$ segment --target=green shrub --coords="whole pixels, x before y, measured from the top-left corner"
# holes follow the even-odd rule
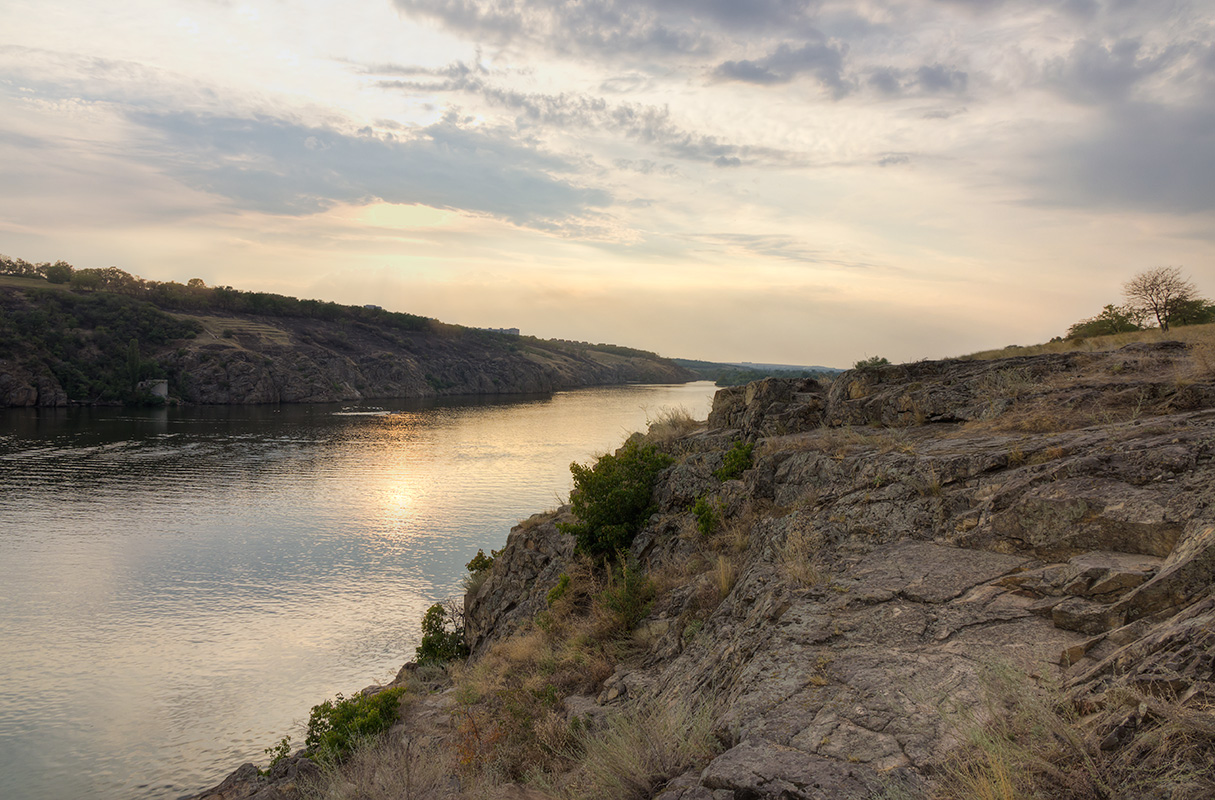
[[[856,362],[852,368],[860,370],[871,369],[891,364],[887,358],[879,356],[873,356]]]
[[[654,583],[632,559],[622,559],[620,564],[610,573],[608,585],[600,595],[600,603],[614,614],[617,629],[621,632],[631,631],[649,612],[657,590]]]
[[[289,756],[291,736],[287,735],[282,738],[277,745],[270,747],[264,748],[263,752],[267,755],[272,757],[265,770],[259,770],[259,775],[267,776],[276,764]]]
[[[697,520],[697,528],[703,536],[710,536],[716,529],[720,521],[719,515],[716,506],[704,496],[700,496],[693,506],[692,511]]]
[[[491,569],[497,556],[500,554],[501,550],[491,550],[491,555],[486,557],[482,549],[478,549],[477,553],[470,561],[466,563],[466,569],[471,573],[478,573],[487,571]]]
[[[434,604],[426,612],[421,622],[422,636],[421,643],[416,649],[416,659],[418,664],[437,664],[468,657],[469,649],[465,642],[463,625],[455,618],[455,613],[449,610],[442,604]],[[447,629],[451,622],[451,630]]]
[[[725,481],[740,477],[742,473],[751,467],[753,460],[752,455],[754,444],[744,442],[740,440],[725,454],[723,466],[713,474],[720,480]]]
[[[339,762],[348,757],[361,739],[374,736],[388,730],[397,720],[400,696],[406,691],[404,687],[397,687],[374,694],[345,698],[340,694],[333,700],[327,700],[311,709],[305,744],[310,756],[317,760]]]
[[[654,484],[659,472],[672,463],[671,457],[658,451],[653,444],[642,444],[634,439],[626,443],[617,453],[603,455],[592,467],[572,463],[570,469],[574,477],[574,489],[570,497],[572,510],[579,523],[558,523],[560,531],[577,536],[577,550],[593,557],[612,558],[620,551],[627,549],[654,509],[652,498]]]
[[[488,578],[496,558],[501,551],[491,549],[491,555],[487,557],[480,548],[476,555],[465,565],[469,573],[464,580],[464,586],[466,593],[475,594]]]
[[[557,585],[552,588],[547,594],[547,604],[551,606],[565,596],[570,586],[571,581],[570,576],[566,573],[560,573]]]

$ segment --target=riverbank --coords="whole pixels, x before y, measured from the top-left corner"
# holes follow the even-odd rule
[[[633,383],[668,384],[697,381],[697,375],[654,353],[610,345],[542,339],[456,326],[408,315],[287,298],[311,314],[286,310],[274,315],[231,311],[221,307],[193,310],[179,303],[164,305],[113,291],[75,290],[35,279],[7,277],[0,285],[0,407],[60,407],[68,405],[158,401],[138,388],[143,380],[166,380],[168,397],[189,404],[317,403],[480,395],[534,394],[579,388]]]
[[[470,660],[440,673],[403,673],[402,721],[389,737],[311,790],[305,781],[254,779],[202,797],[245,797],[272,790],[282,797],[427,797],[882,798],[973,797],[999,791],[1034,797],[1206,798],[1215,790],[1215,378],[1209,362],[1179,343],[1160,342],[1110,352],[1055,354],[987,361],[926,362],[850,371],[826,387],[815,382],[770,380],[717,393],[708,422],[694,429],[653,431],[644,441],[673,459],[653,487],[654,512],[631,542],[627,571],[613,574],[579,555],[561,525],[577,522],[566,507],[517,525],[484,581],[464,599]]]
[[[0,629],[7,655],[0,668],[0,797],[10,800],[89,797],[95,800],[158,800],[201,790],[291,732],[298,743],[311,706],[331,695],[391,679],[417,644],[417,622],[431,603],[459,592],[465,564],[479,549],[500,549],[511,526],[570,490],[569,462],[585,461],[618,444],[622,431],[646,425],[647,409],[681,405],[707,415],[711,384],[590,388],[543,397],[362,405],[204,406],[158,409],[7,409],[0,412],[0,581],[5,607]]]

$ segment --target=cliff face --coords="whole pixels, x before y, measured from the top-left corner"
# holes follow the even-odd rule
[[[566,698],[567,708],[675,705],[711,709],[722,752],[653,792],[662,799],[924,797],[949,789],[945,769],[967,735],[961,719],[1012,714],[1010,702],[1054,685],[1053,700],[1079,715],[1068,727],[1108,784],[1122,797],[1209,797],[1214,788],[1215,606],[1215,390],[1209,370],[1194,366],[1184,349],[1168,343],[1105,353],[980,362],[934,362],[845,373],[827,390],[815,383],[772,379],[718,393],[707,430],[668,445],[682,460],[663,475],[654,493],[660,508],[631,550],[650,574],[688,574],[684,584],[661,595],[638,628],[644,652],[622,661],[591,696]],[[487,582],[465,601],[474,660],[531,625],[561,573],[575,572],[571,542],[543,517],[514,529]],[[739,481],[714,478],[728,443],[742,438],[760,442],[753,467]],[[1184,720],[1196,732],[1171,778],[1159,777],[1160,740]],[[1062,766],[1037,777],[1037,797],[1083,796]],[[689,507],[702,496],[719,505],[724,523],[712,537],[698,533]],[[993,699],[1000,675],[1023,675],[1026,684]]]
[[[405,716],[387,749],[369,755],[323,790],[325,797],[659,798],[663,800],[803,800],[1007,797],[1199,800],[1215,796],[1215,377],[1208,358],[1165,342],[1112,352],[977,362],[932,362],[844,373],[831,384],[771,379],[718,393],[707,425],[688,435],[656,442],[676,460],[660,475],[652,495],[657,509],[630,547],[634,573],[648,574],[655,597],[626,631],[610,627],[625,578],[606,581],[556,526],[571,519],[568,507],[533,517],[512,530],[486,579],[465,597],[466,633],[473,656],[451,676],[425,679],[409,664],[397,679],[411,686]],[[261,781],[249,766],[205,798],[300,796],[292,778]],[[753,464],[735,480],[716,477],[734,444],[753,442]]]
[[[421,398],[447,395],[540,393],[587,386],[629,383],[680,383],[696,376],[671,362],[643,352],[505,336],[435,324],[424,330],[409,330],[357,320],[324,321],[300,317],[215,316],[168,313],[142,302],[104,293],[78,295],[63,289],[26,291],[0,285],[0,340],[9,350],[0,361],[0,406],[53,406],[102,401],[116,402],[131,386],[126,355],[131,340],[137,341],[145,377],[168,377],[171,394],[186,402],[203,404],[329,402],[387,398]]]
[[[413,398],[470,394],[541,393],[564,389],[635,382],[676,383],[689,381],[691,374],[661,358],[638,356],[620,356],[591,349],[564,349],[548,343],[469,331],[440,334],[385,330],[363,325],[334,326],[307,320],[231,320],[204,318],[208,331],[183,349],[168,350],[160,357],[170,375],[175,375],[182,400],[199,403],[329,402],[384,398]]]

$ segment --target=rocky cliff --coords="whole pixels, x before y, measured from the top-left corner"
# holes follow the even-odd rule
[[[629,631],[612,630],[606,611],[623,578],[603,579],[556,526],[570,511],[535,517],[514,529],[485,581],[465,598],[471,664],[429,685],[402,671],[415,693],[397,739],[413,745],[385,758],[410,766],[421,746],[442,774],[424,785],[415,771],[414,796],[647,797],[675,800],[980,797],[1207,798],[1215,795],[1215,378],[1209,361],[1174,343],[1109,352],[982,362],[929,362],[845,373],[830,385],[772,379],[718,393],[706,427],[659,444],[676,458],[654,487],[655,513],[632,544],[633,568],[649,576],[652,600]],[[623,752],[621,719],[639,720],[638,756],[601,780],[603,740]],[[751,467],[735,480],[718,478],[727,450],[740,440],[756,443]],[[388,797],[353,772],[327,789],[331,796]]]
[[[376,317],[327,320],[287,316],[190,314],[160,309],[151,304],[111,293],[0,286],[0,342],[6,351],[0,359],[0,406],[62,406],[70,403],[119,402],[133,387],[127,355],[131,340],[138,343],[137,370],[142,377],[167,377],[171,395],[185,402],[208,404],[329,402],[456,395],[538,393],[589,386],[629,383],[677,383],[695,379],[695,374],[650,353],[609,346],[541,340],[483,332],[420,319],[416,330],[375,322]]]

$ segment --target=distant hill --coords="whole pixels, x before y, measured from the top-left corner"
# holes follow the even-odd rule
[[[78,271],[63,263],[36,265],[0,258],[0,407],[157,401],[136,388],[142,380],[167,379],[171,398],[207,404],[324,402],[479,394],[539,393],[586,386],[631,383],[679,383],[697,379],[697,374],[653,353],[607,344],[555,341],[468,328],[373,306],[351,306],[202,284],[146,281],[116,268]]]
[[[797,378],[827,378],[844,370],[829,367],[785,365],[745,362],[712,362],[708,361],[676,358],[673,362],[695,373],[703,379],[714,381],[717,386],[732,386],[745,384],[768,377]]]

